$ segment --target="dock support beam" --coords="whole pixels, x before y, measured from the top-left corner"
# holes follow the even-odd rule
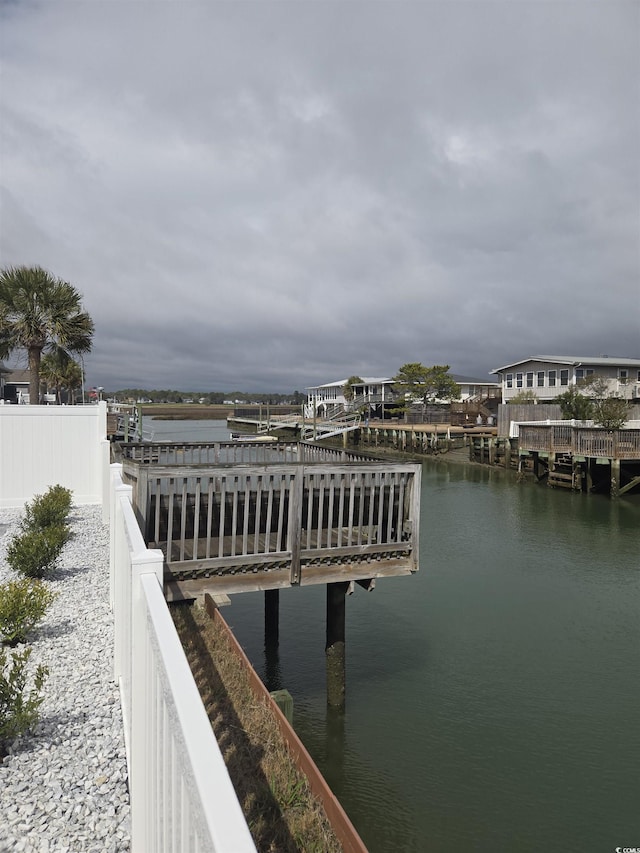
[[[326,645],[327,704],[331,707],[338,709],[344,708],[346,680],[345,669],[345,633],[346,611],[346,594],[349,588],[349,582],[327,583]]]
[[[619,496],[620,480],[620,459],[611,459],[611,468],[610,491],[611,498],[616,498]]]
[[[264,596],[265,636],[265,649],[277,648],[279,644],[279,589],[270,589],[265,591]]]

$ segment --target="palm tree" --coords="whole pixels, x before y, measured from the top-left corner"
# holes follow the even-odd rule
[[[41,358],[40,374],[47,384],[49,390],[54,387],[56,394],[56,403],[61,404],[61,389],[66,389],[68,393],[68,401],[70,405],[73,401],[73,392],[82,385],[82,371],[80,365],[63,350],[57,349],[56,351],[48,353]]]
[[[30,401],[36,404],[39,400],[40,376],[40,364],[43,351],[62,351],[67,354],[90,352],[94,324],[89,314],[82,310],[81,297],[76,288],[40,267],[19,266],[3,269],[0,273],[0,358],[6,358],[16,349],[27,350],[30,375]]]

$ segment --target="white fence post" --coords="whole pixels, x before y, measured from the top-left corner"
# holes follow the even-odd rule
[[[100,453],[101,478],[102,492],[102,520],[104,524],[108,524],[110,519],[111,497],[111,479],[110,466],[111,444],[106,438],[99,441]]]
[[[147,551],[131,555],[132,586],[131,593],[131,669],[130,678],[131,700],[131,738],[130,789],[132,807],[131,816],[131,853],[145,853],[160,849],[156,823],[163,816],[158,813],[163,804],[157,804],[157,791],[159,762],[157,752],[159,747],[154,736],[157,731],[157,692],[153,683],[156,679],[149,640],[147,604],[142,586],[142,576],[149,573],[162,586],[163,556],[161,551]]]
[[[117,463],[110,466],[109,473],[109,513],[110,535],[110,550],[109,554],[110,564],[110,604],[113,611],[115,604],[116,586],[117,580],[115,568],[116,568],[116,488],[125,488],[122,479],[122,464]]]

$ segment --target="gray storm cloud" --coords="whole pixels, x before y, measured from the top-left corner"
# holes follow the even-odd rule
[[[391,375],[405,362],[449,363],[457,373],[484,376],[495,366],[538,352],[640,354],[640,96],[639,5],[626,3],[586,4],[547,2],[293,4],[276,2],[135,4],[50,2],[1,5],[2,70],[0,140],[0,264],[41,264],[78,287],[97,326],[93,352],[86,360],[90,381],[108,388],[145,387],[289,391],[352,374]]]

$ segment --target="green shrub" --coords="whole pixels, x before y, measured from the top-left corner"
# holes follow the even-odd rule
[[[52,526],[61,526],[65,522],[71,506],[72,491],[59,485],[49,488],[44,495],[35,496],[31,502],[25,505],[25,514],[22,524],[22,529],[26,531],[37,529],[42,529]]]
[[[52,572],[55,567],[62,548],[71,535],[68,527],[64,525],[56,525],[28,531],[14,538],[8,547],[7,556],[7,561],[14,570],[27,577],[36,578],[43,578]]]
[[[6,752],[7,742],[24,733],[38,721],[39,709],[44,697],[40,695],[48,671],[46,667],[40,665],[36,669],[33,680],[33,688],[27,693],[27,665],[32,650],[28,648],[21,652],[10,652],[0,647],[0,759]]]
[[[25,578],[17,581],[12,581],[0,587],[0,636],[5,644],[13,646],[26,641],[27,636],[42,619],[47,609],[57,596],[41,581],[36,579]]]

